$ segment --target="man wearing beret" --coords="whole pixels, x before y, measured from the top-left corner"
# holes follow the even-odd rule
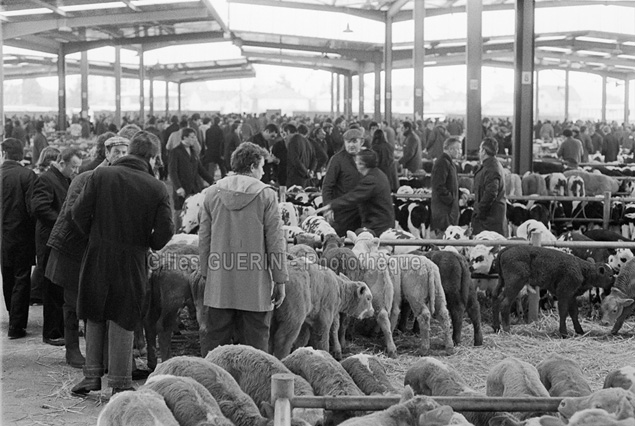
[[[360,151],[364,138],[363,131],[359,129],[350,129],[344,133],[344,148],[335,154],[331,158],[327,168],[323,184],[322,194],[324,205],[328,205],[334,200],[349,192],[356,187],[360,180],[361,176],[355,164],[355,155]],[[348,208],[340,209],[335,212],[333,218],[333,225],[338,235],[344,236],[347,230],[355,230],[361,226],[361,218],[357,206]]]

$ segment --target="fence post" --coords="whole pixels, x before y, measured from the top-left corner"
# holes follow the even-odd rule
[[[271,403],[274,407],[274,426],[291,426],[291,400],[294,395],[294,376],[291,374],[272,374],[271,391]]]
[[[539,304],[540,296],[539,289],[533,289],[533,292],[528,290],[528,323],[531,323],[537,320],[539,315]],[[535,232],[531,234],[531,245],[540,248],[541,244],[542,232]]]
[[[603,216],[603,229],[608,229],[609,224],[610,220],[611,202],[611,192],[609,191],[605,191],[604,194]]]

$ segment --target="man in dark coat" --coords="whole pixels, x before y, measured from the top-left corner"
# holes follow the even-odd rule
[[[605,134],[601,153],[605,156],[604,162],[612,162],[617,161],[617,158],[620,151],[620,140],[617,133],[617,128],[613,128],[612,131],[609,126],[605,126],[603,130]]]
[[[5,304],[9,315],[9,326],[8,335],[10,339],[25,337],[28,320],[29,304],[31,282],[31,267],[35,262],[35,223],[31,216],[30,202],[32,189],[36,178],[35,173],[19,163],[23,158],[23,148],[21,142],[16,139],[10,138],[2,141],[2,150],[0,170],[0,179],[2,186],[2,213],[1,256],[0,260]]]
[[[262,131],[252,136],[249,141],[261,147],[270,153],[274,142],[279,133],[278,125],[271,123],[266,126]],[[264,183],[269,184],[272,179],[272,159],[270,155],[266,160],[263,170],[264,172],[262,179],[260,180]]]
[[[382,130],[377,127],[372,136],[371,148],[377,155],[378,168],[387,176],[390,185],[391,191],[396,192],[399,186],[396,167],[394,160],[394,149],[390,146],[385,137],[383,130]]]
[[[363,132],[358,129],[350,129],[344,135],[344,149],[335,154],[331,159],[327,167],[322,190],[323,201],[324,205],[330,204],[334,200],[344,195],[354,189],[360,181],[361,176],[355,164],[355,155],[360,151],[363,140]],[[333,224],[334,228],[339,236],[344,236],[347,230],[355,230],[361,226],[361,219],[358,207],[354,206],[355,207],[343,208],[334,211]]]
[[[404,122],[402,125],[402,133],[405,139],[404,144],[403,155],[399,162],[403,167],[413,173],[422,168],[421,145],[420,140],[414,132],[412,123],[408,122]]]
[[[430,158],[437,158],[441,156],[443,152],[443,144],[449,135],[445,127],[445,123],[439,122],[434,128],[426,142],[426,150]]]
[[[287,146],[287,185],[289,186],[298,185],[304,187],[308,186],[308,181],[312,176],[311,166],[312,160],[312,148],[308,140],[304,135],[298,133],[291,137]]]
[[[33,166],[37,165],[41,151],[48,146],[48,142],[46,137],[43,133],[44,126],[44,122],[40,120],[36,124],[35,128],[36,132],[33,138],[32,144],[33,146],[31,163]]]
[[[216,167],[217,165],[220,169],[222,179],[227,175],[227,170],[224,159],[224,154],[225,136],[219,124],[221,120],[219,116],[215,116],[212,124],[205,134],[205,151],[202,160],[203,165],[207,168],[211,175],[214,176]]]
[[[441,237],[448,226],[457,225],[459,217],[459,196],[457,172],[454,160],[460,159],[461,153],[461,140],[457,137],[450,137],[444,143],[444,152],[434,163],[431,175],[431,187],[432,191],[431,206],[431,222],[430,229],[435,232],[437,237]]]
[[[474,209],[472,220],[473,236],[483,231],[493,231],[507,237],[506,208],[506,201],[503,169],[496,156],[498,149],[497,142],[492,138],[485,138],[481,144],[479,152],[479,156],[482,164],[477,169],[474,176],[474,183],[473,190],[475,198]]]
[[[70,181],[74,175],[78,174],[81,163],[79,151],[71,148],[65,148],[59,155],[56,162],[45,172],[39,176],[34,185],[33,193],[31,201],[31,207],[33,214],[37,220],[36,229],[36,249],[38,266],[45,271],[51,249],[47,245],[50,234],[65,200]],[[51,345],[60,346],[64,345],[63,296],[63,288],[54,284],[45,277],[42,282],[43,314],[43,341]]]
[[[89,242],[81,264],[77,310],[78,317],[86,320],[86,363],[84,367],[84,379],[71,389],[74,394],[83,394],[101,389],[101,377],[107,368],[109,376],[109,385],[115,393],[132,388],[131,366],[134,328],[141,322],[148,281],[147,260],[148,249],[159,250],[165,246],[173,234],[169,196],[165,185],[154,177],[153,170],[160,152],[160,141],[153,135],[144,131],[135,134],[130,144],[129,155],[114,162],[112,166],[97,168],[88,179],[84,189],[71,209],[72,218],[81,232],[88,235]],[[104,338],[108,336],[108,365],[104,365]]]

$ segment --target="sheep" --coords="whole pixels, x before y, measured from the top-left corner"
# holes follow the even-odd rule
[[[313,263],[317,263],[319,259],[317,253],[314,248],[308,245],[304,244],[296,244],[287,248],[287,253],[295,258],[304,257]]]
[[[239,386],[235,379],[224,369],[210,362],[198,357],[179,356],[170,359],[158,365],[156,370],[149,376],[164,375],[172,375],[192,378],[204,386],[217,402],[224,416],[238,426],[273,426],[273,421],[263,417],[255,403]]]
[[[635,367],[631,366],[626,366],[611,372],[606,376],[603,386],[603,388],[622,388],[630,391],[635,393]]]
[[[539,373],[540,379],[552,397],[573,397],[591,395],[591,389],[580,368],[572,359],[556,354],[552,354],[536,366]]]
[[[621,417],[617,415],[613,415],[602,409],[586,409],[574,414],[568,424],[571,426],[635,426],[635,419],[632,415],[628,417]]]
[[[489,422],[488,426],[565,426],[565,424],[557,417],[546,415],[539,417],[535,417],[520,421],[514,418],[507,416],[499,416],[492,418]]]
[[[166,404],[171,411],[175,418],[181,426],[197,426],[201,421],[211,425],[220,426],[231,426],[233,425],[222,413],[218,404],[207,389],[195,380],[189,377],[179,377],[171,375],[158,375],[150,377],[141,389],[148,389],[159,393],[164,399]]]
[[[310,384],[316,395],[325,396],[363,396],[364,394],[357,386],[353,380],[339,362],[338,362],[326,352],[307,347],[297,349],[292,353],[281,361],[289,370],[307,380]],[[329,422],[337,424],[346,419],[359,414],[351,411],[337,411],[328,413]]]
[[[528,363],[513,357],[509,357],[495,365],[490,371],[487,377],[486,384],[486,395],[497,397],[550,397],[549,393],[540,380],[538,372],[534,366]],[[525,419],[546,413],[515,413],[514,415],[520,419]]]
[[[623,412],[635,409],[635,394],[627,390],[620,388],[609,388],[596,391],[589,396],[573,397],[567,397],[562,400],[558,408],[558,412],[561,418],[566,422],[572,418],[575,413],[587,409],[594,409],[599,408],[609,413],[614,413]]]
[[[100,413],[97,420],[97,426],[127,426],[131,425],[140,426],[179,426],[179,424],[166,404],[162,396],[156,392],[151,390],[139,390],[137,391],[125,391],[117,394],[112,397],[106,406]]]
[[[371,356],[364,354],[358,354],[341,361],[342,366],[360,389],[367,395],[380,394],[396,394],[397,392],[388,379],[386,373],[386,368],[377,357]]]
[[[236,381],[242,390],[251,397],[259,408],[272,412],[270,404],[271,392],[271,377],[275,374],[293,374],[290,370],[277,358],[262,351],[246,345],[224,345],[216,348],[208,353],[205,360],[226,370]],[[324,418],[323,410],[315,409],[295,409],[294,414],[297,420],[302,419],[313,425]],[[297,396],[313,396],[314,394],[310,384],[302,377],[294,374],[294,391]]]

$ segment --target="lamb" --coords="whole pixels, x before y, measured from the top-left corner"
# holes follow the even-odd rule
[[[606,376],[604,383],[603,388],[622,388],[628,390],[635,393],[635,367],[631,366],[626,366],[611,372]]]
[[[263,417],[255,403],[239,386],[235,379],[224,369],[210,362],[198,357],[179,356],[170,359],[158,365],[156,370],[149,377],[160,375],[171,375],[192,378],[205,387],[217,402],[224,416],[238,426],[273,426],[273,421]]]
[[[627,417],[611,414],[602,409],[586,409],[574,414],[568,424],[571,426],[635,426],[635,419],[632,415]]]
[[[319,259],[317,253],[314,248],[306,244],[296,244],[287,248],[287,253],[295,258],[304,257],[314,263],[317,263]]]
[[[585,334],[578,320],[578,310],[576,297],[593,287],[610,288],[613,282],[612,270],[605,264],[594,264],[559,251],[533,246],[512,246],[502,250],[497,259],[499,274],[499,279],[492,311],[494,331],[498,331],[500,327],[499,311],[502,313],[503,329],[509,332],[509,324],[510,304],[524,286],[539,287],[548,291],[557,297],[560,322],[559,332],[563,338],[567,338],[566,316],[570,315],[576,334]]]
[[[140,390],[138,391],[125,391],[117,394],[112,397],[104,409],[101,411],[97,420],[97,426],[127,426],[131,425],[140,426],[179,426],[179,424],[166,404],[162,396],[156,392],[151,390]]]
[[[559,416],[566,422],[571,419],[575,413],[587,409],[600,408],[608,413],[631,412],[635,409],[635,394],[622,388],[609,388],[597,391],[588,396],[576,397],[568,397],[563,399],[558,408]]]
[[[270,405],[271,393],[271,377],[275,374],[293,374],[290,370],[277,358],[262,351],[246,345],[224,345],[214,349],[207,354],[205,360],[226,370],[236,381],[242,390],[249,395],[256,405],[262,409],[274,411]],[[323,410],[313,409],[294,409],[294,417],[302,419],[313,425],[322,420],[324,416]],[[300,396],[313,396],[314,394],[310,384],[302,377],[294,374],[294,394]]]
[[[490,371],[487,377],[486,388],[486,395],[496,397],[550,397],[549,393],[540,380],[539,373],[533,365],[513,357],[509,357],[495,365]],[[545,413],[514,413],[515,416],[522,420]]]
[[[604,298],[601,305],[602,316],[601,320],[601,324],[605,326],[613,325],[611,333],[615,335],[618,333],[625,321],[635,310],[635,259],[630,259],[622,268],[617,277],[616,282],[609,295]]]
[[[358,354],[341,361],[342,366],[360,389],[367,395],[380,394],[396,394],[397,392],[388,379],[386,373],[386,368],[377,357],[371,356],[364,354]]]
[[[363,396],[364,394],[357,386],[353,380],[339,362],[338,362],[326,352],[308,347],[299,348],[282,360],[282,363],[292,372],[302,377],[308,381],[316,395],[325,396]],[[335,411],[327,413],[330,422],[337,424],[346,419],[360,414],[359,413],[348,411]]]
[[[574,397],[590,395],[591,389],[580,368],[573,360],[557,354],[551,354],[540,363],[536,367],[539,373],[540,379],[552,397]]]
[[[210,425],[221,426],[231,426],[234,424],[224,417],[218,404],[207,389],[195,380],[189,377],[180,377],[169,375],[157,375],[148,379],[141,389],[148,389],[156,392],[164,398],[166,404],[171,411],[175,418],[181,426],[196,426],[202,422]]]

